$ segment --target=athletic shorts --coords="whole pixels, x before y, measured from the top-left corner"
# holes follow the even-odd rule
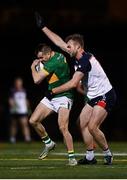
[[[50,109],[56,112],[58,112],[59,108],[64,107],[62,108],[66,108],[70,110],[72,106],[73,102],[73,100],[65,96],[63,96],[61,97],[54,98],[50,101],[48,98],[44,97],[40,102],[42,103]]]
[[[101,96],[99,96],[90,100],[87,102],[90,106],[94,107],[96,105],[100,106],[107,110],[107,112],[110,112],[115,104],[116,102],[116,94],[113,88],[110,90],[110,91],[105,94]]]

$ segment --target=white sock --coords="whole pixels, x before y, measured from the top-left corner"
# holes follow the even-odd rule
[[[52,145],[52,141],[46,132],[46,136],[40,138],[42,139],[42,140],[45,144],[45,146],[50,147]]]
[[[94,151],[92,150],[87,150],[86,153],[86,159],[90,161],[94,158]]]
[[[26,136],[25,139],[26,142],[30,142],[31,141],[31,137],[30,136]]]
[[[103,151],[105,157],[106,156],[112,156],[112,154],[110,150],[108,149]]]
[[[16,138],[12,136],[11,138],[10,136],[10,142],[12,143],[16,143]]]
[[[48,147],[52,146],[53,142],[51,139],[51,142],[47,144],[44,145]]]

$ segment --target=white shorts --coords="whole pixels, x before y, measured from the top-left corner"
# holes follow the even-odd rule
[[[59,108],[63,107],[69,109],[70,110],[72,106],[73,102],[73,100],[65,96],[61,96],[63,97],[54,98],[50,101],[48,98],[44,97],[40,102],[42,103],[50,109],[56,112],[58,112]]]

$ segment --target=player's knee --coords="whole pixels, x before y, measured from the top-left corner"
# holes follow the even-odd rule
[[[60,125],[59,128],[61,132],[61,133],[65,134],[68,130],[66,126],[64,125]]]
[[[30,117],[29,122],[32,126],[36,126],[38,121],[36,121],[38,120],[33,118],[33,117]]]
[[[89,124],[88,127],[89,132],[93,135],[96,133],[96,126],[93,124]]]
[[[81,131],[83,132],[85,129],[85,127],[86,129],[88,124],[85,123],[81,121],[80,120],[79,126]]]
[[[28,126],[28,122],[24,122],[20,125],[24,128],[27,128]]]
[[[79,126],[81,130],[82,131],[83,131],[85,127],[83,123],[80,123]]]

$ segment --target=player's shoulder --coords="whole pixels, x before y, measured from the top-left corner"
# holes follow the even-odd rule
[[[82,58],[81,59],[89,60],[93,55],[92,53],[88,52],[84,52]]]
[[[23,87],[21,91],[24,93],[26,93],[26,89]]]
[[[93,55],[91,53],[87,52],[83,52],[82,57],[78,60],[78,64],[80,64],[84,65],[88,63],[89,63],[90,60]]]
[[[51,64],[54,64],[59,66],[62,63],[63,64],[65,63],[66,64],[66,57],[62,53],[59,53],[59,52],[55,52],[54,58],[52,59]],[[63,63],[62,62],[63,62]]]
[[[64,54],[63,54],[59,52],[55,52],[55,55],[57,60],[65,58]]]
[[[17,91],[15,87],[12,87],[10,90],[11,95],[12,94],[15,94]]]

